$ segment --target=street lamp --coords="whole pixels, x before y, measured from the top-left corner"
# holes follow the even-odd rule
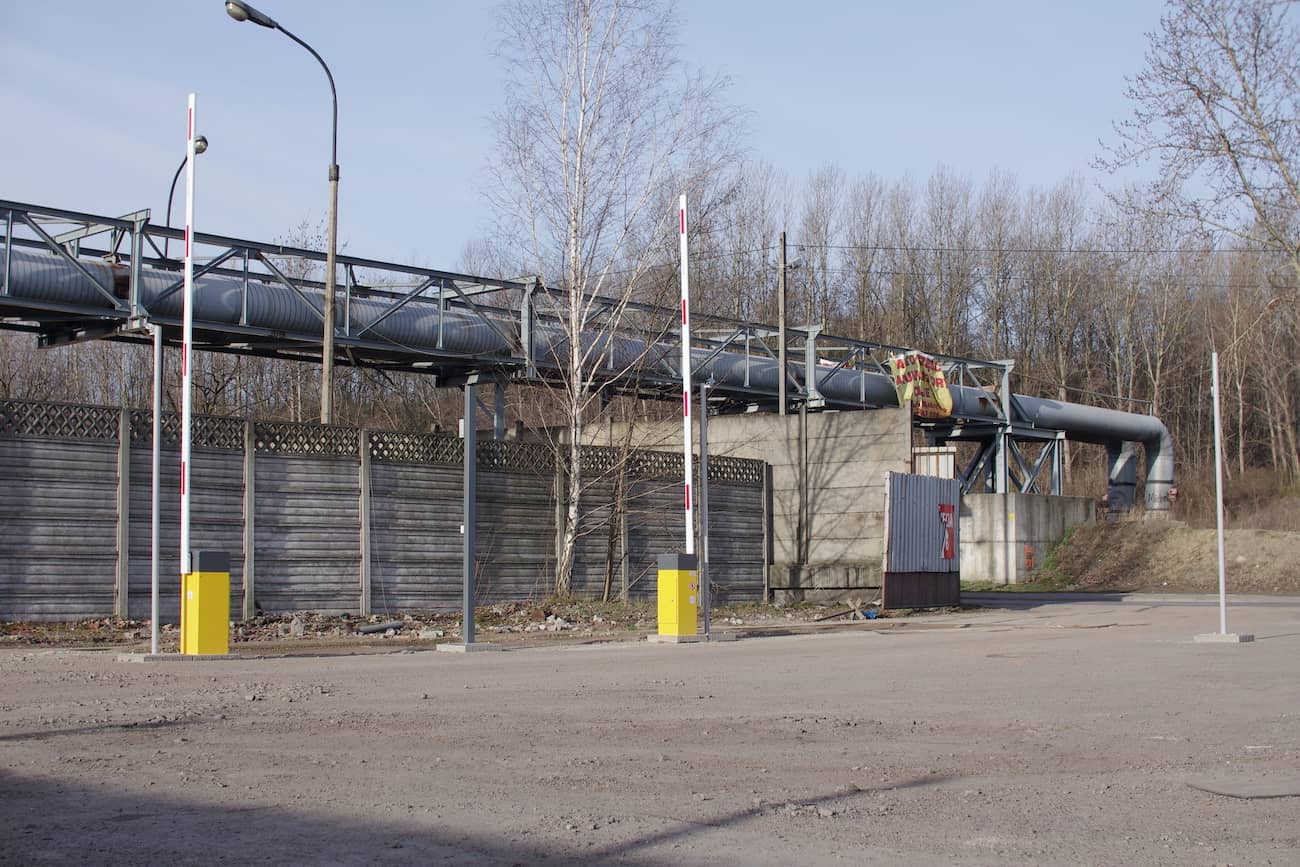
[[[170,188],[166,216],[166,227],[170,229],[170,220],[175,190],[178,180],[187,163],[187,157],[183,157],[175,173]],[[208,142],[205,136],[199,136],[195,138],[194,149],[196,155],[204,153],[208,147]],[[168,258],[168,246],[169,238],[164,238],[164,259]]]
[[[331,161],[328,174],[330,190],[327,267],[323,314],[322,369],[320,419],[323,424],[332,423],[332,378],[334,355],[334,317],[337,223],[337,205],[339,170],[337,158],[338,106],[337,94],[332,74],[323,59],[312,47],[271,18],[242,0],[226,0],[225,8],[230,17],[237,21],[250,21],[260,26],[279,31],[309,52],[319,63],[325,72],[330,86],[333,106]]]

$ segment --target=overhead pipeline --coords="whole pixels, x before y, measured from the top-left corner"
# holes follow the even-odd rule
[[[1063,431],[1068,439],[1105,445],[1110,456],[1110,498],[1112,507],[1132,506],[1136,482],[1135,442],[1145,446],[1147,465],[1144,505],[1149,512],[1167,512],[1173,480],[1173,442],[1164,424],[1152,416],[1021,395],[1012,396],[1017,421],[1038,428]],[[411,351],[437,352],[505,361],[516,354],[511,342],[476,314],[451,307],[441,312],[432,304],[409,304],[391,313],[391,300],[353,297],[348,305],[349,333]],[[206,274],[196,280],[194,318],[206,327],[246,325],[309,341],[320,332],[322,292],[307,288],[300,293],[280,283],[249,279],[246,299],[243,279]],[[110,302],[68,261],[51,253],[13,248],[10,260],[10,284],[3,289],[14,298],[111,310]],[[632,335],[590,335],[585,349],[609,371],[630,377],[652,374],[659,378],[680,378],[678,348],[666,342],[648,343]],[[773,398],[779,392],[779,362],[741,352],[694,349],[696,380],[713,379],[717,387]],[[829,407],[844,409],[899,406],[892,378],[880,372],[816,366],[816,387]],[[160,299],[178,281],[177,273],[145,268],[141,274],[140,303],[156,317],[179,319],[183,296],[175,290]],[[562,369],[568,358],[568,342],[563,328],[543,323],[535,331],[536,364]],[[965,419],[998,418],[998,409],[983,389],[952,385],[954,416]],[[123,269],[92,260],[78,260],[106,291],[121,294]],[[790,373],[797,383],[805,382],[805,364],[791,360]],[[498,326],[515,331],[518,327],[504,318]]]

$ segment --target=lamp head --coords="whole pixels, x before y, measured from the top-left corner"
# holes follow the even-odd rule
[[[195,139],[194,146],[195,155],[204,153],[208,147],[208,141],[205,136],[200,135]]]
[[[236,21],[250,21],[261,26],[273,29],[279,27],[275,21],[249,4],[240,0],[226,0],[225,8],[229,16]]]

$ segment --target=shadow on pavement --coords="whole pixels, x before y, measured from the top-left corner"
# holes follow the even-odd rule
[[[362,864],[407,864],[510,865],[573,862],[573,854],[460,832],[430,817],[396,818],[382,822],[311,812],[300,807],[217,805],[196,800],[157,797],[134,792],[111,793],[53,781],[0,773],[0,827],[7,829],[0,863],[27,864],[49,861],[101,865],[251,863],[339,865]],[[653,861],[627,862],[652,867]]]
[[[595,865],[613,863],[637,863],[628,860],[636,850],[671,843],[696,834],[723,827],[739,825],[747,821],[783,811],[786,805],[773,803],[735,811],[704,821],[681,821],[678,826],[633,840],[604,847],[582,855],[574,863]],[[943,775],[934,775],[879,787],[850,787],[819,796],[788,801],[800,808],[812,808],[832,804],[842,804],[858,796],[884,791],[922,787],[946,782],[954,777]]]
[[[65,729],[43,729],[26,732],[18,732],[0,735],[0,742],[35,741],[42,741],[61,736],[78,735],[90,735],[106,733],[118,733],[128,731],[144,731],[188,725],[196,721],[187,719],[135,722],[109,723]]]
[[[962,591],[961,596],[962,604],[990,608],[1020,610],[1063,604],[1098,603],[1114,604],[1126,602],[1131,595],[1127,593],[1107,592],[1092,593],[1062,592],[1053,593],[1000,591],[994,592],[978,592]]]
[[[682,820],[667,830],[590,849],[579,837],[572,846],[542,840],[535,844],[477,833],[466,833],[433,817],[396,817],[382,822],[310,811],[310,807],[220,804],[127,791],[109,792],[54,780],[0,772],[0,826],[6,829],[0,863],[26,864],[49,861],[103,865],[134,865],[148,863],[258,863],[336,865],[453,863],[458,865],[621,864],[633,867],[667,867],[681,860],[644,851],[691,836],[736,825],[786,808],[775,804],[740,810],[703,820]],[[795,801],[799,809],[837,803],[875,791],[941,784],[947,777],[930,776],[876,789],[853,787]],[[129,771],[122,784],[131,785]]]

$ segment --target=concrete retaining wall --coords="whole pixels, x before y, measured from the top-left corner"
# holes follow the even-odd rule
[[[823,601],[843,597],[863,596],[880,588],[883,550],[885,474],[890,471],[907,473],[911,464],[911,425],[909,412],[897,409],[884,409],[868,412],[820,412],[807,415],[807,474],[803,468],[804,435],[799,415],[722,415],[709,418],[710,455],[758,459],[770,464],[772,481],[771,530],[768,582],[774,601]],[[631,438],[635,446],[669,450],[681,448],[681,424],[675,422],[636,425]],[[590,435],[589,442],[618,443],[627,435],[626,426],[616,425]],[[698,426],[693,435],[698,444]]]
[[[974,494],[963,497],[960,512],[960,555],[962,580],[1015,584],[1030,580],[1032,569],[1042,565],[1051,549],[1064,538],[1067,529],[1095,522],[1095,502],[1086,497],[1064,497],[1011,493],[1007,494]],[[1027,564],[1026,547],[1031,548],[1032,568]]]

